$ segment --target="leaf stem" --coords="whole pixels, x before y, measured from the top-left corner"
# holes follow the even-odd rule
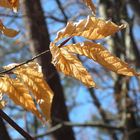
[[[71,38],[72,40],[72,37],[70,37],[65,40],[59,45],[57,46],[60,48],[64,46]]]

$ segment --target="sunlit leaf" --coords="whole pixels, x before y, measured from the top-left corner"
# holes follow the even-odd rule
[[[136,76],[140,75],[140,74],[139,74],[132,68],[130,68],[128,64],[117,57],[113,55],[105,48],[99,44],[98,44],[91,42],[87,41],[83,43],[71,44],[66,46],[63,48],[67,49],[67,51],[82,55],[86,56],[87,57],[92,59],[106,68],[112,71],[118,73],[116,74],[120,74],[128,76]]]
[[[42,119],[42,118],[40,114],[35,106],[35,105],[32,98],[24,84],[19,80],[17,79],[11,79],[10,77],[6,76],[2,77],[0,79],[0,92],[2,92],[8,95],[10,99],[11,99],[15,102],[14,103],[23,107],[29,111],[30,111],[35,114],[38,118]]]
[[[75,23],[73,22],[68,22],[66,27],[58,32],[56,39],[54,40],[54,44],[55,43],[63,38],[73,36],[81,36],[86,38],[92,40],[102,39],[117,32],[123,28],[125,28],[126,25],[123,24],[119,26],[114,23],[110,21],[105,21],[105,20],[94,17],[88,16],[88,18]]]
[[[51,46],[51,52],[53,57],[52,62],[56,67],[58,71],[59,71],[65,74],[66,75],[71,76],[79,80],[84,84],[89,87],[94,87],[96,86],[91,76],[83,66],[81,62],[77,59],[77,57],[73,55],[64,49],[63,48],[59,48],[52,43],[50,46]]]
[[[18,67],[11,72],[14,73],[21,82],[28,90],[28,92],[31,92],[35,100],[39,105],[42,112],[46,120],[48,121],[50,118],[51,105],[52,103],[53,93],[49,86],[48,85],[45,81],[43,77],[41,66],[37,63],[33,62],[30,62],[30,63],[22,65],[23,66]],[[4,69],[8,70],[18,65],[14,63],[7,66],[3,67]]]
[[[26,64],[20,67],[13,71],[18,77],[26,86],[29,90],[30,91],[31,91],[34,96],[36,101],[39,105],[42,111],[44,116],[45,116],[46,120],[49,120],[50,118],[50,113],[52,101],[53,96],[53,92],[52,91],[48,85],[45,81],[43,77],[42,71],[40,66],[36,63],[32,62],[27,64]],[[11,67],[13,67],[12,65]]]

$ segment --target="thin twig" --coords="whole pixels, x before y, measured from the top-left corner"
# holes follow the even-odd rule
[[[45,54],[49,52],[51,50],[47,50],[43,52],[30,59],[19,64],[8,70],[1,71],[0,74],[5,74],[10,72],[15,69],[19,67],[32,61]]]
[[[83,123],[73,123],[65,121],[66,122],[61,123],[65,126],[70,126],[75,127],[73,126],[78,127],[97,127],[110,130],[115,130],[122,131],[125,129],[123,127],[119,126],[113,126],[103,123],[99,122],[95,122]]]
[[[34,137],[35,138],[39,138],[43,137],[47,135],[49,135],[53,133],[64,126],[67,127],[94,127],[106,129],[111,130],[117,131],[115,130],[120,131],[124,131],[124,128],[121,126],[113,126],[99,122],[95,122],[83,123],[76,123],[65,121],[61,121],[61,122],[47,130],[48,131],[42,134],[40,134]]]
[[[25,138],[28,140],[34,140],[34,138],[32,137],[25,131],[12,120],[8,115],[1,110],[0,111],[0,117],[2,118],[6,121],[14,128]]]
[[[71,38],[72,40],[72,37],[70,37],[65,40],[59,45],[57,46],[60,48],[64,46]]]
[[[34,137],[35,139],[43,137],[47,135],[49,135],[53,133],[61,128],[62,128],[63,125],[62,124],[58,124],[48,129],[47,132],[37,135]]]
[[[17,68],[32,61],[42,56],[43,55],[44,55],[49,52],[50,52],[50,50],[46,50],[41,53],[28,60],[21,63],[8,70],[4,70],[0,72],[0,75],[8,73]],[[60,48],[66,44],[72,37],[70,37],[65,40],[59,45],[57,46]]]

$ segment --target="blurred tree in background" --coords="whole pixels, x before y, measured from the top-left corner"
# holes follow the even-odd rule
[[[52,122],[49,127],[47,126],[43,127],[41,123],[36,118],[19,107],[15,106],[11,103],[5,108],[5,112],[27,131],[38,140],[44,140],[48,139],[59,140],[136,140],[140,140],[140,81],[139,77],[129,77],[118,75],[112,72],[110,72],[104,68],[84,57],[79,57],[79,58],[90,72],[99,86],[99,89],[87,88],[75,80],[61,74],[59,75],[51,63],[51,55],[48,54],[41,57],[37,60],[42,66],[45,77],[54,92],[54,97],[52,111]],[[56,35],[57,31],[64,27],[69,20],[77,21],[91,14],[90,12],[84,4],[82,0],[34,0],[22,0],[21,3],[20,13],[16,16],[12,14],[5,14],[5,10],[1,8],[0,13],[1,19],[6,20],[8,25],[13,26],[20,30],[20,35],[14,39],[7,38],[1,35],[0,46],[1,46],[0,57],[1,66],[14,62],[21,62],[28,59],[37,54],[49,48],[50,41],[52,41]],[[109,19],[118,24],[123,23],[127,24],[127,28],[110,37],[99,41],[103,44],[115,55],[129,63],[129,65],[134,67],[138,72],[140,67],[140,33],[140,14],[139,10],[140,4],[139,0],[94,0],[97,7],[97,16],[105,19]],[[0,120],[0,140],[6,140],[10,139],[21,140],[22,137],[6,124],[7,132],[2,120]],[[75,37],[72,41],[73,43],[82,41],[84,39]],[[9,132],[10,138],[8,135],[7,130]]]

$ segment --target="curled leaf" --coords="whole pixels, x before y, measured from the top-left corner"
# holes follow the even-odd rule
[[[9,37],[15,37],[19,32],[15,30],[11,29],[5,27],[1,21],[0,22],[0,29],[1,33]]]
[[[77,57],[73,55],[64,49],[62,48],[60,48],[56,46],[53,43],[49,46],[51,46],[51,51],[53,59],[52,58],[52,63],[56,66],[57,70],[65,74],[66,75],[71,76],[79,80],[84,84],[89,87],[94,87],[96,86],[91,76],[83,66],[81,62],[77,59]]]
[[[83,43],[81,43],[73,44],[65,46],[64,48],[68,50],[67,51],[81,55],[83,55],[87,57],[92,59],[100,64],[106,68],[112,71],[118,73],[116,74],[120,74],[128,76],[136,76],[140,75],[140,74],[139,74],[132,68],[130,68],[128,64],[117,57],[113,55],[105,48],[99,44],[98,44],[91,42],[87,41]]]
[[[68,22],[66,27],[58,32],[57,36],[54,42],[55,43],[63,38],[73,36],[81,36],[91,40],[94,40],[101,39],[113,34],[126,27],[127,26],[123,24],[119,26],[114,23],[110,21],[106,21],[102,19],[99,19],[95,17],[88,16],[88,18],[75,23],[73,22]]]

